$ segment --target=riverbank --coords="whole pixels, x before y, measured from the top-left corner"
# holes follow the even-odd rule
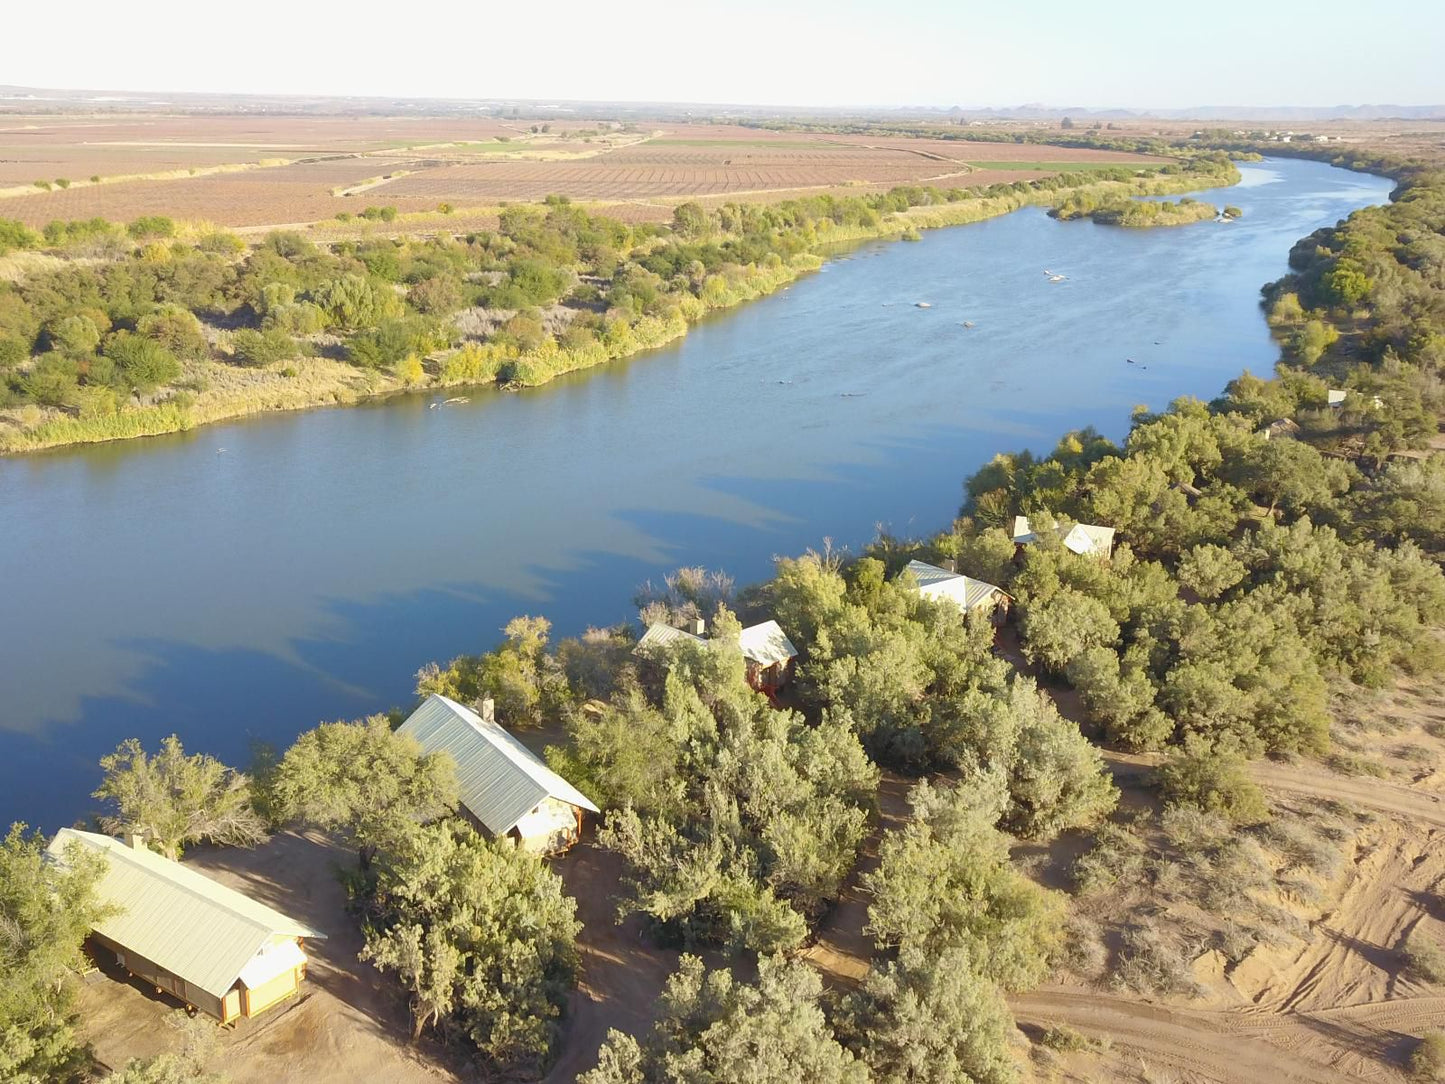
[[[85,416],[34,404],[0,410],[0,455],[187,431],[206,424],[267,413],[354,404],[404,392],[499,385],[505,388],[534,387],[571,373],[661,347],[682,338],[699,319],[773,293],[822,265],[821,253],[845,245],[918,236],[918,231],[977,223],[1030,206],[1056,203],[1063,197],[1085,199],[1095,204],[1226,186],[1239,181],[1237,168],[1225,173],[1186,172],[1145,176],[1127,180],[1091,180],[1065,188],[1037,182],[1016,186],[1006,194],[979,194],[951,202],[929,202],[886,213],[870,224],[820,220],[806,238],[807,249],[784,260],[775,256],[711,280],[700,296],[685,296],[669,317],[647,317],[575,348],[549,337],[530,351],[492,343],[466,343],[460,349],[430,354],[411,372],[362,368],[326,357],[304,357],[244,369],[214,359],[187,361],[172,391],[109,413]]]

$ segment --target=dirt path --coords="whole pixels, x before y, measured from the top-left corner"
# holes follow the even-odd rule
[[[913,781],[890,772],[882,777],[879,794],[880,817],[863,848],[860,860],[845,884],[835,908],[819,928],[816,941],[801,956],[831,980],[846,983],[859,983],[867,973],[873,949],[873,939],[865,933],[869,897],[860,884],[861,877],[877,868],[879,862],[878,847],[883,831],[901,827],[908,814],[907,793]]]
[[[1114,1054],[1124,1049],[1150,1068],[1163,1067],[1187,1075],[1182,1079],[1232,1084],[1263,1081],[1272,1084],[1344,1084],[1361,1078],[1343,1073],[1299,1049],[1287,1050],[1273,1042],[1248,1035],[1234,1015],[1159,1007],[1094,991],[1069,988],[1048,988],[1009,999],[1017,1020],[1040,1028],[1063,1023],[1093,1038],[1108,1037]]]
[[[640,917],[634,916],[620,926],[616,921],[616,900],[619,890],[620,858],[585,841],[555,863],[554,868],[562,875],[566,892],[578,901],[578,918],[584,923],[578,942],[582,970],[577,989],[569,1000],[567,1023],[562,1037],[560,1057],[546,1077],[546,1084],[566,1084],[596,1065],[598,1051],[612,1027],[636,1036],[646,1035],[655,1019],[658,999],[667,977],[677,966],[679,952],[657,947],[644,935]]]

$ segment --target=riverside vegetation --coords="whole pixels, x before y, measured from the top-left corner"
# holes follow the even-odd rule
[[[101,220],[51,223],[40,233],[0,220],[0,256],[9,251],[12,281],[0,283],[0,453],[167,432],[242,414],[339,402],[411,388],[493,383],[506,387],[526,386],[670,342],[702,315],[764,295],[821,265],[820,246],[880,237],[915,236],[918,229],[972,222],[1074,192],[1099,201],[1233,183],[1239,174],[1224,155],[1192,154],[1177,163],[1141,171],[1114,167],[978,189],[899,188],[875,195],[800,199],[777,204],[680,205],[670,226],[626,224],[589,213],[557,196],[540,205],[503,208],[497,230],[416,240],[380,238],[318,247],[296,232],[275,232],[250,251],[235,235],[149,216],[123,227]]]
[[[1277,890],[1316,900],[1351,830],[1339,814],[1298,815],[1267,799],[1247,770],[1259,755],[1323,754],[1355,724],[1336,708],[1341,694],[1440,671],[1445,610],[1445,467],[1428,450],[1443,416],[1445,175],[1411,163],[1372,163],[1400,179],[1395,203],[1362,211],[1295,246],[1289,276],[1267,289],[1271,322],[1286,354],[1271,379],[1242,374],[1211,404],[1185,399],[1158,413],[1140,412],[1121,446],[1088,431],[1066,435],[1049,455],[1003,454],[967,481],[959,520],[928,540],[881,539],[856,558],[826,552],[781,559],[772,580],[735,592],[725,577],[686,569],[638,598],[647,619],[712,615],[716,649],[681,643],[651,667],[634,659],[635,625],[601,629],[552,645],[545,619],[517,618],[497,649],[422,668],[417,692],[493,698],[512,725],[552,724],[566,737],[547,756],[605,810],[598,840],[627,870],[621,912],[643,914],[652,938],[687,949],[646,1035],[611,1033],[586,1084],[626,1084],[736,1078],[1005,1084],[1018,1078],[1005,993],[1030,989],[1058,968],[1156,995],[1193,991],[1182,940],[1237,960],[1292,920],[1268,899]],[[548,863],[478,837],[445,814],[456,802],[452,766],[395,734],[396,717],[321,725],[243,776],[168,743],[154,759],[129,742],[104,763],[108,823],[174,851],[202,838],[245,844],[261,829],[303,824],[343,834],[361,853],[348,877],[366,926],[366,956],[399,979],[416,1027],[470,1050],[492,1070],[536,1077],[564,1039],[561,1012],[575,973],[575,909]],[[0,1000],[0,1080],[82,1080],[90,1070],[77,1039],[67,977],[93,913],[93,870],[58,871],[41,860],[39,841],[16,826],[0,848],[6,997]],[[864,877],[874,966],[856,989],[832,993],[796,954],[825,924],[869,832],[877,832],[878,866]],[[921,598],[900,570],[909,559],[945,560],[1011,592],[1019,645],[1043,686],[996,654],[990,625]],[[791,705],[779,710],[745,686],[734,615],[778,618],[802,651]],[[1083,723],[1103,744],[1163,752],[1159,816],[1122,813],[1099,750],[1048,693],[1076,689]],[[1042,534],[1020,557],[1004,527],[1020,512],[1039,523],[1106,522],[1124,539],[1107,562],[1076,555]],[[1068,893],[1040,887],[1010,860],[1014,844],[1068,832],[1088,835]],[[1123,899],[1142,885],[1154,901],[1184,898],[1214,925],[1181,932],[1141,909],[1110,906],[1114,948],[1080,915],[1092,899]],[[876,828],[879,772],[911,775],[910,814],[898,828]],[[1440,1038],[1431,1032],[1410,1056],[1419,1074],[1438,1072]],[[1414,934],[1401,949],[1424,975],[1440,949]],[[1270,426],[1293,419],[1298,440]],[[722,950],[710,968],[692,952]]]

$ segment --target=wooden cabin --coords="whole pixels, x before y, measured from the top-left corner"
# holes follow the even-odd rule
[[[543,854],[561,853],[579,840],[585,812],[599,813],[596,806],[495,721],[492,701],[483,700],[481,714],[443,696],[433,694],[403,723],[398,732],[413,737],[427,753],[446,752],[456,761],[459,798],[464,810],[492,837],[510,836],[524,849]]]
[[[739,638],[739,645],[746,664],[746,680],[751,687],[770,696],[779,691],[791,680],[798,652],[796,648],[775,620],[770,620],[742,629]]]
[[[750,687],[771,696],[785,686],[792,678],[798,651],[774,619],[741,629],[738,645],[745,662],[745,679]],[[705,637],[706,626],[702,619],[694,619],[685,630],[657,622],[649,626],[633,652],[641,658],[657,661],[659,655],[664,656],[676,644],[688,642],[706,646],[716,642]]]
[[[75,847],[101,854],[107,867],[97,889],[98,900],[115,911],[93,928],[91,942],[129,973],[184,1003],[225,1023],[254,1016],[298,993],[308,965],[302,939],[324,937],[313,929],[148,848],[137,835],[125,842],[105,835],[63,828],[48,845],[50,859],[64,865]]]

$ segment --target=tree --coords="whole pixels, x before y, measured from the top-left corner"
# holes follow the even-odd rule
[[[418,672],[417,694],[423,696],[438,693],[465,703],[474,703],[485,697],[493,697],[499,715],[514,725],[540,725],[560,708],[568,697],[567,680],[556,660],[547,650],[550,622],[542,617],[521,616],[510,620],[504,629],[506,640],[494,651],[478,656],[460,656],[452,661],[444,671],[432,663]]]
[[[1261,788],[1249,778],[1245,758],[1225,748],[1200,738],[1191,738],[1159,768],[1161,792],[1168,803],[1192,806],[1221,815],[1237,826],[1257,824],[1269,819],[1269,808]]]
[[[869,1069],[837,1041],[820,1007],[822,981],[811,967],[775,956],[759,958],[757,984],[740,983],[728,970],[706,971],[699,958],[685,955],[663,991],[660,1018],[644,1043],[612,1029],[601,1051],[599,1067],[579,1077],[580,1084],[670,1084],[747,1081],[771,1084],[812,1081],[834,1084],[867,1084]]]
[[[137,833],[168,858],[177,859],[184,845],[203,840],[225,845],[251,847],[266,839],[265,826],[252,805],[249,778],[205,754],[186,755],[178,736],[172,735],[162,741],[160,750],[153,758],[147,755],[138,739],[128,739],[100,762],[106,776],[93,796],[112,803],[115,811],[100,818],[104,828],[114,834]]]
[[[1012,1084],[1018,1078],[1009,1049],[1010,1015],[996,986],[978,975],[968,951],[961,947],[951,947],[932,957],[912,948],[904,951],[898,959],[872,967],[858,990],[843,1000],[837,1027],[841,1039],[870,1069],[876,1084]]]
[[[166,304],[140,318],[136,326],[137,333],[158,343],[177,357],[194,360],[205,357],[210,349],[198,318],[182,306],[174,304]]]
[[[411,827],[441,818],[456,806],[457,792],[454,760],[446,753],[423,754],[415,739],[393,732],[386,716],[374,715],[360,721],[324,723],[300,736],[284,755],[269,785],[268,801],[285,819],[344,834],[360,849],[363,867],[368,866],[377,848],[405,834]]]
[[[172,382],[181,374],[180,366],[174,355],[158,342],[127,331],[118,331],[109,336],[103,348],[105,356],[114,362],[120,378],[135,391],[144,392]]]
[[[59,865],[47,859],[42,838],[27,834],[23,824],[14,824],[0,843],[0,1080],[10,1084],[49,1084],[83,1080],[90,1059],[73,1032],[72,976],[83,968],[82,944],[93,926],[107,914],[94,894],[105,868],[104,858],[74,843]]]
[[[867,929],[881,945],[934,956],[951,947],[965,947],[982,975],[1010,990],[1023,990],[1043,978],[1048,958],[1061,938],[1063,908],[1060,898],[1017,873],[1009,863],[1009,839],[994,827],[1007,802],[1007,782],[994,773],[966,780],[954,786],[936,787],[925,781],[915,786],[909,796],[914,813],[904,828],[886,832],[880,845],[880,866],[861,880],[872,896]]]
[[[1108,607],[1100,600],[1070,588],[1064,588],[1045,601],[1030,603],[1025,607],[1021,628],[1025,651],[1029,657],[1056,673],[1063,673],[1071,660],[1091,647],[1113,645],[1119,637],[1119,626],[1109,614]]]
[[[430,1025],[469,1040],[493,1065],[511,1071],[540,1073],[548,1061],[559,1032],[559,1019],[576,972],[575,938],[582,925],[575,919],[576,902],[564,894],[561,880],[540,857],[516,846],[511,839],[484,840],[465,822],[449,821],[411,829],[394,838],[376,857],[376,888],[369,905],[376,919],[368,925],[363,955],[383,970],[396,972],[407,986],[413,1013],[413,1038]]]
[[[1002,820],[1013,831],[1026,838],[1051,838],[1066,829],[1086,827],[1111,813],[1118,801],[1118,790],[1108,776],[1101,754],[1084,738],[1076,725],[1061,716],[1051,699],[1038,691],[1032,680],[1015,677],[1010,693],[1009,708],[1016,721],[1017,738],[1008,766],[1009,803]]]

